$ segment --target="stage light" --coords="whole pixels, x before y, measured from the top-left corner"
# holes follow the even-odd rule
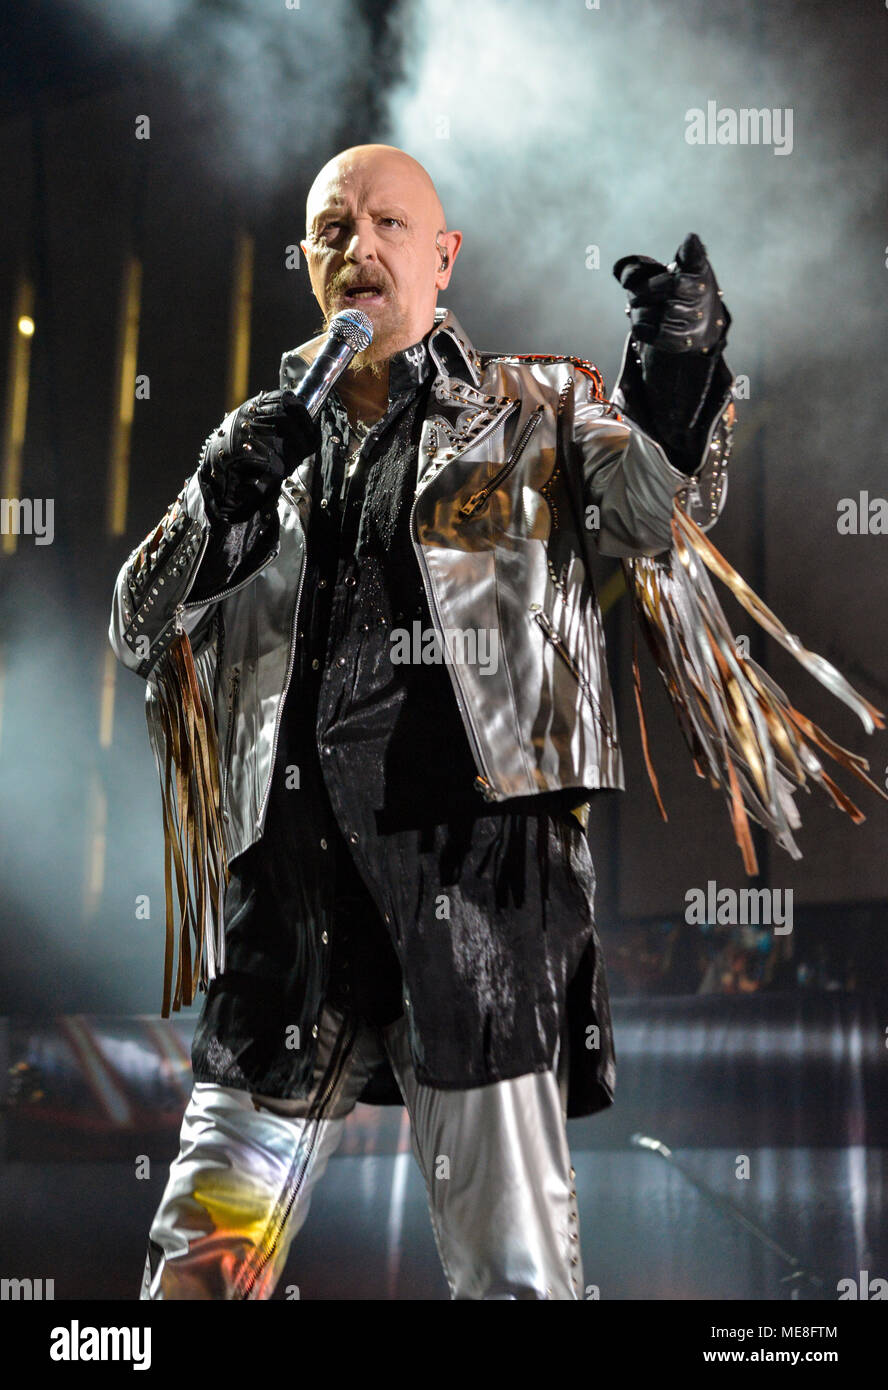
[[[22,483],[22,465],[26,428],[30,370],[31,337],[33,332],[34,285],[23,273],[18,279],[10,324],[8,371],[3,425],[2,448],[0,455],[0,496],[7,499],[20,497]],[[5,529],[0,540],[0,548],[4,554],[13,554],[17,547],[17,533],[11,529]]]
[[[115,412],[113,417],[107,479],[107,530],[109,535],[117,537],[126,535],[131,437],[134,413],[137,355],[141,313],[142,263],[134,254],[126,258],[120,291],[115,359],[115,379],[114,390]]]
[[[249,389],[250,330],[253,292],[255,243],[252,235],[240,228],[236,236],[230,304],[228,364],[225,411],[236,408],[247,396]]]

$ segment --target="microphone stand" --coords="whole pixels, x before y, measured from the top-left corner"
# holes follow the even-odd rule
[[[720,1194],[692,1173],[682,1162],[675,1158],[670,1149],[660,1141],[636,1132],[630,1138],[630,1144],[658,1155],[676,1170],[720,1212],[743,1227],[792,1271],[781,1278],[781,1283],[789,1292],[789,1297],[794,1300],[803,1297],[806,1291],[811,1298],[823,1297],[822,1291],[825,1287],[825,1280],[813,1270],[806,1268],[798,1258],[774,1241],[764,1229],[751,1220],[732,1200]]]

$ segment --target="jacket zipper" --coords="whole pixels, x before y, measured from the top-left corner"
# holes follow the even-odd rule
[[[175,606],[173,620],[176,633],[181,635],[184,631],[182,616],[186,611],[208,606],[238,591],[249,583],[276,558],[280,550],[279,542],[258,568],[246,578],[214,594],[201,599],[189,602],[182,600]],[[201,563],[209,540],[208,532],[199,556],[194,568],[191,587]]]
[[[514,412],[520,408],[520,404],[517,400],[511,402],[507,410],[489,423],[479,434],[476,438],[472,439],[466,447],[475,448],[499,427],[504,425]],[[427,483],[431,481],[444,466],[455,461],[451,458],[431,465],[419,483],[415,493],[417,497],[424,489]]]
[[[616,750],[617,742],[611,729],[604,717],[598,704],[576,662],[565,646],[563,640],[557,632],[549,618],[537,604],[532,604],[531,609],[534,619],[543,631],[547,639],[572,674],[584,696],[592,707],[603,732],[608,746]]]
[[[248,584],[272,562],[278,556],[280,549],[280,544],[278,543],[262,564],[246,578],[233,585],[227,587],[215,594],[189,602],[183,601],[178,604],[176,610],[177,614],[191,609],[208,606],[238,591]],[[200,559],[195,567],[195,572],[199,567]]]
[[[276,1225],[273,1236],[260,1260],[255,1267],[243,1293],[244,1300],[248,1298],[260,1274],[274,1253],[295,1201],[302,1187],[318,1137],[320,1124],[324,1118],[324,1110],[341,1076],[346,1062],[352,1050],[356,1034],[354,1022],[349,1022],[337,1038],[337,1042],[315,1110],[309,1121],[314,1124],[314,1129],[299,1172],[294,1183],[285,1208]]]
[[[481,489],[470,496],[460,507],[459,513],[462,518],[469,518],[485,506],[489,497],[512,471],[520,459],[533,432],[541,420],[545,407],[540,404],[534,411],[525,423],[520,435],[510,455],[503,466],[498,471]]]

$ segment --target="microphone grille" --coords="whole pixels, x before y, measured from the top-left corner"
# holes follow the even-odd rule
[[[364,351],[373,339],[373,326],[369,316],[359,309],[342,310],[332,318],[329,325],[329,336],[344,340],[358,352]]]

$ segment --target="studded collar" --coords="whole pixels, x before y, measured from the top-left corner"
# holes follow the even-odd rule
[[[438,372],[447,377],[460,379],[467,384],[477,388],[480,384],[480,357],[452,310],[440,307],[435,310],[433,327],[421,342],[397,353],[392,357],[391,374],[392,386],[402,389],[415,386],[429,374],[430,367],[427,358],[420,359],[419,352],[427,353]],[[281,355],[280,387],[295,386],[312,360],[323,338],[319,336]]]
[[[429,337],[429,352],[438,369],[447,376],[461,378],[469,384],[476,387],[480,385],[480,359],[473,345],[452,311],[442,307],[435,310],[435,322]]]

